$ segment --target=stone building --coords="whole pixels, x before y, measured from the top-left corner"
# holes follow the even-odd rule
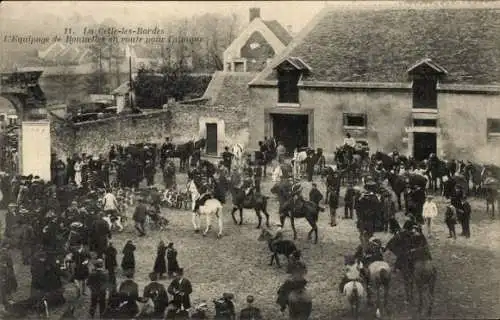
[[[256,72],[260,71],[280,52],[285,48],[292,39],[290,32],[286,29],[276,20],[263,20],[260,16],[260,8],[250,8],[249,13],[249,23],[246,27],[240,34],[229,46],[223,53],[224,67],[224,71],[239,72]]]
[[[439,156],[489,162],[500,158],[500,52],[500,8],[497,2],[430,4],[396,3],[391,6],[378,8],[361,8],[354,5],[348,8],[325,7],[249,85],[250,97],[249,119],[250,127],[250,147],[255,147],[264,136],[273,136],[283,141],[290,152],[297,145],[325,148],[326,153],[331,153],[341,144],[346,133],[350,133],[358,140],[367,140],[372,151],[378,150],[390,152],[396,149],[420,160],[435,152]]]

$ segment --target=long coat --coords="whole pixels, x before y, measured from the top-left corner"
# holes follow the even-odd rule
[[[179,279],[174,279],[171,283],[168,288],[168,292],[173,296],[173,303],[178,309],[182,306],[186,310],[191,308],[190,300],[190,296],[189,296],[192,292],[192,286],[189,280],[184,278],[181,283]],[[180,295],[179,293],[184,293],[184,295]]]
[[[135,245],[131,244],[126,244],[122,252],[123,254],[123,258],[121,264],[122,270],[135,270],[135,259],[134,252],[136,248]]]
[[[102,219],[96,219],[93,224],[90,230],[89,241],[90,246],[90,250],[99,253],[97,254],[102,254],[106,250],[107,246],[108,239],[111,238],[111,232],[108,223]]]
[[[167,252],[168,272],[171,273],[176,272],[180,269],[179,266],[177,259],[177,251],[173,248],[169,248],[168,250],[167,248]]]
[[[75,264],[75,279],[78,280],[84,280],[88,278],[89,276],[89,268],[88,264],[90,257],[89,253],[84,250],[81,251],[81,253],[78,249],[77,251],[73,252],[73,260]]]
[[[154,266],[154,272],[159,274],[163,274],[166,273],[167,269],[165,258],[167,248],[164,246],[160,246],[159,248],[158,246],[157,254]]]

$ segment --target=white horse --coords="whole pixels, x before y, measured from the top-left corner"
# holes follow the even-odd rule
[[[234,156],[233,162],[233,166],[237,168],[241,167],[243,164],[244,149],[243,145],[239,143],[235,143],[233,146],[232,145],[231,152]]]
[[[124,228],[122,223],[122,219],[120,216],[116,216],[116,218],[112,223],[111,216],[112,215],[108,215],[101,218],[105,221],[106,221],[111,231],[116,230],[119,232],[122,232]]]
[[[196,233],[200,231],[200,215],[206,215],[206,228],[202,235],[205,236],[211,228],[211,220],[213,215],[218,219],[219,231],[217,236],[218,238],[222,237],[223,227],[223,220],[222,211],[223,207],[219,200],[215,199],[207,199],[203,205],[199,206],[197,211],[192,213],[192,222]],[[191,196],[192,206],[192,210],[194,211],[196,202],[201,196],[193,180],[190,180],[187,185],[187,189]]]

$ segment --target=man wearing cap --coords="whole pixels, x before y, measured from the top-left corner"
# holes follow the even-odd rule
[[[94,264],[95,269],[91,272],[87,281],[87,284],[90,289],[91,293],[91,303],[89,311],[90,317],[94,318],[96,307],[99,306],[99,312],[101,316],[103,314],[106,306],[106,293],[108,285],[108,276],[104,269],[104,263],[102,259],[98,259]]]
[[[235,320],[236,315],[234,303],[233,304],[232,300],[234,297],[234,295],[230,293],[223,293],[223,294],[222,298],[214,301],[215,305],[216,314],[215,315],[215,319],[220,320]]]
[[[240,315],[240,320],[263,320],[260,309],[253,306],[254,298],[252,295],[248,295],[246,300],[247,304],[247,307],[241,310]]]
[[[370,264],[376,261],[383,261],[383,249],[381,240],[375,237],[371,237],[366,245],[360,244],[357,249],[354,255],[355,259],[363,263],[363,268],[361,271],[361,275],[367,279],[368,273],[368,268]]]
[[[183,271],[181,267],[175,274],[176,278],[171,282],[168,288],[168,293],[173,296],[173,304],[179,309],[184,308],[184,310],[188,310],[191,306],[190,301],[190,295],[192,292],[192,286],[189,280],[184,278]]]

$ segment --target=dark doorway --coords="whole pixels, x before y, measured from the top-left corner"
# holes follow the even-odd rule
[[[217,124],[215,123],[206,123],[206,153],[209,154],[217,154],[218,150],[217,149],[217,142],[218,138],[217,133]]]
[[[427,159],[430,154],[432,153],[436,154],[437,146],[437,140],[436,133],[432,133],[414,132],[414,148],[413,152],[415,160],[420,161]]]
[[[272,113],[273,129],[273,136],[279,141],[283,142],[288,154],[293,156],[293,151],[297,146],[302,147],[307,147],[309,142],[308,131],[308,124],[309,120],[308,115],[273,114]]]

